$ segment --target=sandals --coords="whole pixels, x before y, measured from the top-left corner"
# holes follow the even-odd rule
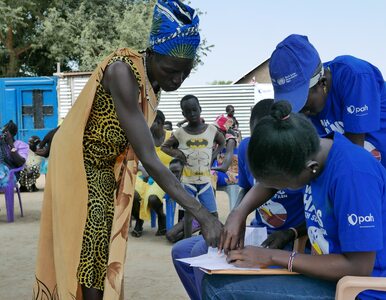
[[[161,236],[165,235],[167,230],[166,229],[166,217],[165,215],[161,215],[159,216],[158,217],[158,229],[155,235],[157,236]]]
[[[138,238],[142,236],[143,230],[143,222],[145,221],[138,219],[140,220],[137,220],[134,228],[132,232],[131,233],[132,236]]]
[[[142,234],[143,230],[138,230],[134,229],[131,233],[132,236],[138,238],[142,236]]]
[[[161,228],[163,229],[158,229],[155,235],[156,236],[161,236],[165,235],[167,231],[166,228]]]

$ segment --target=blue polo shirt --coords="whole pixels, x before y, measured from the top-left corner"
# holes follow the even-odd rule
[[[386,237],[386,170],[364,149],[352,143],[341,134],[335,132],[333,145],[327,157],[327,161],[321,174],[306,188],[304,196],[304,207],[308,233],[313,254],[325,254],[351,252],[361,252],[376,251],[376,257],[372,277],[386,276],[386,251],[385,247]],[[386,299],[386,292],[367,291],[360,294],[360,299]],[[378,298],[374,298],[376,294]]]
[[[386,167],[386,86],[381,73],[376,67],[365,61],[351,56],[338,56],[332,61],[324,63],[324,67],[330,69],[332,76],[332,83],[324,109],[318,114],[310,118],[321,136],[325,136],[333,132],[365,133],[365,148],[369,151]]]
[[[247,159],[247,151],[250,139],[250,137],[247,137],[242,140],[239,145],[238,152],[238,170],[239,174],[238,179],[238,184],[241,188],[250,189],[254,184],[255,183],[254,178],[249,170]]]
[[[276,195],[256,210],[255,218],[251,223],[252,226],[261,227],[266,227],[269,234],[275,231],[297,226],[304,221],[303,196],[303,190],[296,191],[284,190],[276,192]],[[254,179],[249,169],[247,159],[247,150],[250,138],[249,137],[242,140],[239,146],[238,159],[238,167],[239,173],[238,182],[239,186],[246,189],[250,189],[254,184]]]

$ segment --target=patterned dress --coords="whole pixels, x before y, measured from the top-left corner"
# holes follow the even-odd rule
[[[114,165],[118,156],[126,149],[128,142],[123,129],[121,127],[115,110],[115,106],[111,95],[106,92],[101,84],[99,84],[84,133],[83,142],[84,163],[85,167],[89,193],[88,200],[88,214],[85,227],[78,271],[78,277],[79,283],[89,288],[92,287],[98,289],[103,290],[108,260],[109,244],[114,213],[114,191],[116,187],[116,180],[114,174]],[[116,61],[122,61],[128,64],[132,70],[139,84],[140,76],[133,63],[128,57],[122,56],[116,56],[110,60],[109,65]]]

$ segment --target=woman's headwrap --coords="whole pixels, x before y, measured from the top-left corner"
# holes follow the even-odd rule
[[[194,59],[198,47],[200,42],[200,37],[198,29],[199,22],[199,18],[195,10],[188,6],[177,0],[158,0],[154,8],[153,21],[150,35],[149,44],[150,49],[157,53],[174,57]]]
[[[16,136],[16,135],[18,131],[18,126],[11,120],[6,124],[5,124],[2,130],[3,132],[5,131],[9,131],[10,133],[13,137]]]

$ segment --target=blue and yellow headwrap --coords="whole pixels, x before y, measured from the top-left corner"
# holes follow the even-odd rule
[[[200,42],[200,37],[198,29],[199,22],[199,18],[195,10],[188,6],[177,0],[158,0],[154,8],[153,21],[149,41],[150,47],[154,52],[165,55],[182,58],[194,59],[198,47]]]

